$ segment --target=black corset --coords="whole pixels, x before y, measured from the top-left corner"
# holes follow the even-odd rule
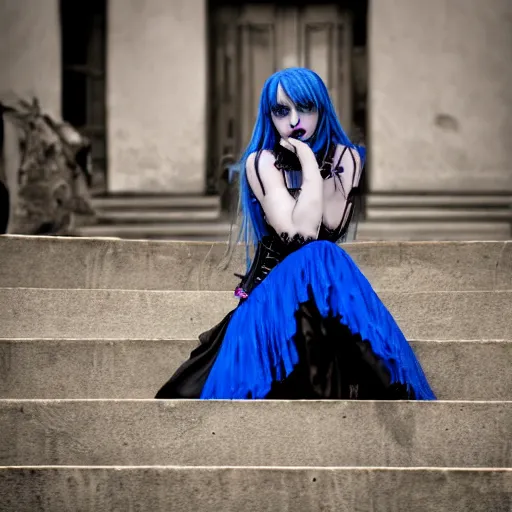
[[[286,254],[284,250],[285,246],[276,236],[265,236],[258,244],[256,250],[251,266],[247,274],[243,276],[241,281],[235,291],[235,295],[244,301],[256,286],[260,284],[269,273],[279,262],[283,260]]]

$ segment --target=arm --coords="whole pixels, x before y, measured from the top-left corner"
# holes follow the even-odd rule
[[[351,194],[359,185],[362,172],[361,158],[357,150],[343,145],[338,145],[333,160],[334,163],[331,175],[324,180],[323,185],[324,194],[323,217],[323,221],[326,226],[331,229],[335,229],[339,227],[344,227],[350,219],[353,207],[353,194]]]
[[[256,167],[255,154],[250,155],[247,161],[246,169],[248,182],[253,192],[260,203],[265,214],[267,221],[279,235],[292,237],[298,235],[307,238],[317,238],[322,218],[323,190],[323,183],[314,154],[307,145],[299,141],[290,139],[282,144],[288,149],[293,148],[299,158],[303,172],[303,180],[301,192],[297,200],[292,197],[288,191],[281,172],[275,167],[275,159],[271,152],[263,151]]]

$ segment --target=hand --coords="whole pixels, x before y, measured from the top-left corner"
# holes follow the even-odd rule
[[[290,137],[289,139],[281,138],[279,144],[284,148],[288,150],[297,155],[302,167],[307,166],[319,167],[318,166],[315,155],[311,149],[308,144],[299,140]]]

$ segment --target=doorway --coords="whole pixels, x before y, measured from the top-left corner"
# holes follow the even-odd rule
[[[107,154],[106,133],[106,32],[107,0],[60,0],[60,6],[62,49],[62,111],[63,119],[68,122],[82,134],[90,139],[93,174],[92,195],[100,195],[106,192]]]
[[[336,3],[314,4],[300,2],[258,2],[244,3],[210,0],[209,106],[209,148],[207,178],[207,190],[211,193],[221,193],[227,179],[227,169],[239,159],[241,152],[249,140],[256,115],[260,92],[266,78],[278,69],[295,66],[309,67],[318,73],[326,84],[344,129],[354,142],[364,142],[366,131],[366,26],[367,2],[359,0]]]

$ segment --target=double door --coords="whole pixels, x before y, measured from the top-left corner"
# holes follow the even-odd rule
[[[219,6],[212,12],[211,36],[210,75],[211,79],[209,139],[209,190],[217,189],[223,173],[228,165],[236,162],[250,138],[256,117],[260,93],[265,80],[274,72],[285,67],[302,66],[310,68],[317,72],[326,84],[340,119],[346,131],[350,134],[352,127],[352,25],[350,13],[336,5],[302,6],[264,3],[266,4],[243,4],[236,6]]]

